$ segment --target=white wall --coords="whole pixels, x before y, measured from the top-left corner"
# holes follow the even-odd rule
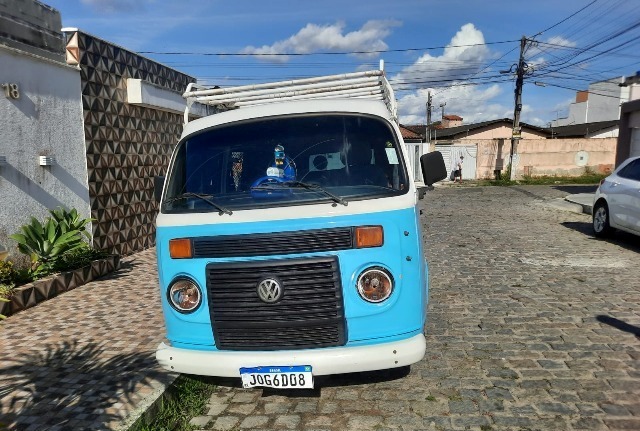
[[[6,236],[15,233],[19,227],[28,222],[31,216],[41,219],[48,215],[47,210],[62,206],[76,209],[85,217],[90,217],[90,207],[82,111],[80,70],[64,64],[0,46],[0,83],[14,83],[18,85],[19,99],[6,98],[4,91],[0,92],[0,156],[6,157],[6,164],[0,165],[0,245],[13,249],[15,243]],[[39,167],[38,158],[41,154],[55,157],[57,164],[49,167]]]
[[[622,81],[619,77],[613,80],[593,83],[589,85],[589,106],[587,114],[587,122],[598,122],[602,121],[615,120],[620,118],[620,104],[626,101],[622,96],[622,88],[617,85]]]

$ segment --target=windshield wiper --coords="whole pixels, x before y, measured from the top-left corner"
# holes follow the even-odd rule
[[[175,201],[193,197],[198,198],[206,202],[215,208],[219,211],[219,215],[227,214],[232,216],[233,212],[232,211],[216,203],[211,199],[214,195],[207,194],[203,194],[191,192],[186,192],[173,197],[168,199],[164,201],[164,204],[175,202]]]
[[[324,194],[330,198],[335,202],[343,205],[348,207],[348,202],[344,199],[338,196],[331,193],[321,186],[316,184],[314,184],[298,181],[290,181],[282,183],[291,187],[299,187],[304,188],[310,190],[318,191]]]

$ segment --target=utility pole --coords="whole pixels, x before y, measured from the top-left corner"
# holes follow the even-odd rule
[[[524,56],[527,40],[525,36],[522,36],[520,43],[520,54],[516,72],[515,102],[512,134],[511,141],[510,166],[510,180],[512,181],[516,179],[517,161],[517,151],[518,143],[521,138],[520,117],[520,113],[522,109],[522,89],[524,80],[524,76],[528,67],[524,60]]]
[[[432,102],[432,98],[431,91],[428,91],[427,109],[426,130],[425,128],[426,136],[426,140],[429,146],[428,149],[430,152],[431,144],[431,120]]]
[[[444,114],[445,110],[444,108],[446,104],[446,102],[444,102],[439,105],[442,110],[442,120],[444,120]]]

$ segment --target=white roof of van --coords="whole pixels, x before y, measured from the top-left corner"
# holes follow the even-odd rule
[[[377,116],[395,122],[386,104],[381,100],[351,99],[321,99],[319,100],[308,100],[285,102],[273,102],[266,104],[252,106],[226,111],[191,121],[184,125],[182,134],[183,138],[193,133],[223,124],[232,123],[244,120],[287,115],[323,113],[354,113]]]

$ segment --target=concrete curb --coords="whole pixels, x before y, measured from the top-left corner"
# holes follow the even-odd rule
[[[170,398],[170,392],[173,385],[181,374],[175,373],[168,373],[168,381],[162,383],[158,386],[140,402],[130,414],[121,422],[119,426],[115,428],[115,431],[126,431],[137,428],[143,420],[151,421],[158,412],[163,402]]]
[[[580,214],[584,213],[584,210],[582,206],[578,204],[570,202],[563,198],[560,198],[549,201],[545,203],[552,208],[564,211],[568,211]]]
[[[594,195],[593,193],[581,193],[569,195],[564,199],[568,202],[579,206],[582,208],[582,212],[586,214],[591,215],[592,211]]]

